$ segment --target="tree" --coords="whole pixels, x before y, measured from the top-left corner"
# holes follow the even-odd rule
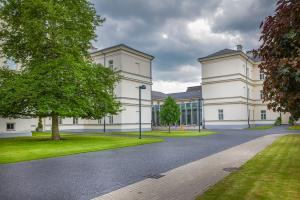
[[[104,19],[96,15],[96,11],[88,0],[36,0],[32,1],[0,0],[0,30],[1,50],[6,58],[11,58],[22,66],[22,71],[12,71],[4,67],[0,71],[0,116],[5,117],[20,117],[24,116],[39,117],[51,116],[52,120],[52,140],[59,140],[58,117],[101,118],[107,114],[115,114],[119,111],[120,105],[111,91],[119,79],[119,75],[110,69],[93,63],[88,52],[91,47],[91,41],[96,37],[95,32],[96,27],[104,22]]]
[[[160,112],[161,123],[164,125],[167,125],[169,129],[169,134],[170,132],[170,126],[178,121],[180,117],[180,109],[176,102],[173,98],[169,96],[165,101]]]
[[[278,0],[277,7],[275,14],[272,16],[268,16],[262,24],[261,23],[262,33],[260,39],[262,43],[260,47],[256,52],[257,56],[261,57],[263,62],[258,67],[266,74],[266,78],[264,82],[264,101],[268,102],[269,109],[273,109],[274,111],[285,112],[290,112],[294,119],[298,119],[300,116],[300,13],[300,0]]]

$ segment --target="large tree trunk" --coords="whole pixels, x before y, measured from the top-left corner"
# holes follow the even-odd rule
[[[60,140],[59,128],[58,123],[58,116],[54,114],[52,114],[52,140]]]

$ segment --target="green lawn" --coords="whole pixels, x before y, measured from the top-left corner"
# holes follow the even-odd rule
[[[32,137],[24,137],[12,138],[0,139],[0,164],[12,163],[17,162],[47,158],[81,153],[94,151],[98,151],[139,145],[146,144],[163,141],[162,139],[158,139],[150,138],[140,140],[135,138],[123,137],[106,136],[96,135],[80,135],[62,134],[63,140],[59,141],[50,141],[50,133],[34,133]]]
[[[246,128],[246,130],[265,130],[273,128],[275,126],[269,125],[265,125],[267,126],[257,126],[249,128]]]
[[[254,200],[277,200],[281,199],[288,200],[296,200],[300,199],[300,135],[289,135],[281,138],[276,141],[262,152],[258,154],[244,165],[242,167],[240,171],[231,174],[204,193],[203,195],[197,198],[197,200]]]
[[[142,132],[142,136],[150,136],[167,137],[194,137],[205,136],[215,134],[217,134],[217,132],[207,131],[200,131],[202,132],[194,131],[171,131],[170,133],[167,131],[150,131],[148,132]],[[130,135],[134,135],[138,136],[139,134],[139,132],[120,132],[118,133],[111,133],[114,134],[119,134]]]
[[[294,125],[296,126],[291,126],[287,129],[292,130],[300,130],[300,125]]]

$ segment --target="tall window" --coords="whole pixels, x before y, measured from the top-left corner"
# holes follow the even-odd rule
[[[73,124],[78,124],[78,118],[74,117],[73,118]]]
[[[263,90],[260,90],[260,99],[263,99]]]
[[[113,116],[109,116],[109,123],[112,124],[113,124]]]
[[[58,119],[58,124],[62,124],[62,118],[60,116]]]
[[[224,120],[224,116],[223,109],[219,109],[218,112],[218,119],[220,120]]]
[[[109,60],[109,64],[108,62],[109,66],[110,67],[108,68],[113,69],[114,65],[113,60]]]
[[[11,131],[15,130],[15,123],[7,123],[6,126],[7,131]]]
[[[249,77],[249,68],[247,66],[246,71],[246,76]]]
[[[265,75],[263,71],[261,69],[260,71],[260,80],[265,80]]]
[[[102,123],[102,119],[98,119],[98,124],[101,124]]]
[[[261,120],[266,120],[266,110],[261,110]]]

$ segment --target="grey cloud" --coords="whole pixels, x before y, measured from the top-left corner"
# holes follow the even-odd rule
[[[225,48],[233,48],[235,44],[242,43],[246,49],[250,49],[258,47],[259,30],[258,27],[261,21],[274,10],[275,0],[171,0],[154,0],[150,1],[132,0],[93,0],[97,11],[100,15],[106,17],[106,22],[97,30],[98,40],[95,44],[96,47],[101,48],[113,45],[120,43],[124,43],[135,48],[146,52],[155,56],[153,75],[155,80],[162,80],[188,82],[198,81],[199,77],[196,72],[192,75],[188,76],[186,71],[182,70],[185,66],[201,67],[195,60],[199,57],[205,56],[215,51]],[[210,30],[194,30],[196,33],[191,33],[187,26],[189,23],[194,22],[199,19],[206,19],[210,24]],[[223,39],[223,33],[226,37],[239,38],[239,40],[230,39]],[[163,39],[162,34],[168,34],[168,39]],[[176,72],[186,73],[182,76]],[[223,14],[218,15],[222,9]]]

